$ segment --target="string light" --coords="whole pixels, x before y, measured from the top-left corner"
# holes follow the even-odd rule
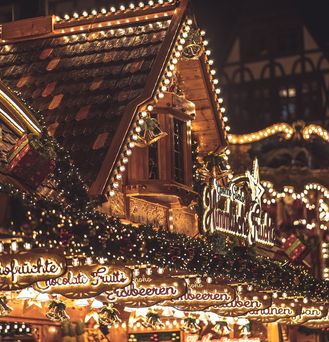
[[[287,140],[291,138],[296,131],[294,127],[286,123],[277,123],[259,131],[251,133],[239,135],[234,134],[230,134],[228,137],[230,144],[246,144],[255,142],[267,138],[271,136],[279,133],[283,133],[283,137]],[[309,140],[312,135],[316,135],[327,142],[329,142],[329,132],[325,129],[318,125],[311,124],[304,127],[301,131],[302,136],[305,140]]]
[[[243,144],[255,142],[279,133],[283,133],[286,140],[291,138],[294,131],[294,130],[289,124],[283,123],[278,123],[280,124],[275,124],[265,129],[263,129],[257,132],[240,135],[238,135],[232,134],[228,135],[228,140],[230,144]]]
[[[144,2],[139,2],[138,6],[132,3],[128,6],[120,5],[119,7],[119,11],[124,12],[128,12],[128,11],[132,12],[138,10],[148,10],[149,8],[169,5],[172,6],[174,3],[174,1],[167,0],[167,5],[164,0],[160,0],[156,2],[152,0],[149,0],[146,6]],[[115,14],[118,10],[113,6],[109,9],[110,11],[108,12],[105,7],[98,11],[95,8],[91,11],[90,15],[95,16],[93,17],[100,15],[106,16]],[[63,20],[68,21],[72,19],[78,20],[81,17],[75,13],[73,13],[72,17],[68,14],[64,14],[63,19],[59,16],[56,16],[56,22],[60,24]],[[86,17],[89,15],[87,11],[83,11],[83,16]],[[176,4],[179,1],[175,1]]]

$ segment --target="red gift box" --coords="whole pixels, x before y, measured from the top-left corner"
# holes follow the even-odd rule
[[[305,251],[306,247],[294,234],[291,234],[286,240],[283,245],[283,248],[285,252],[291,260],[295,260],[294,261],[299,258],[304,251]]]
[[[55,164],[55,159],[54,152],[48,147],[43,145],[38,138],[24,134],[17,142],[10,154],[8,160],[8,172],[12,175],[16,177],[24,183],[32,188],[37,188],[48,175],[54,170]]]

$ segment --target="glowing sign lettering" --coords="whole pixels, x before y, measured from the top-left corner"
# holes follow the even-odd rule
[[[125,288],[113,290],[106,293],[106,300],[110,302],[121,303],[126,306],[135,307],[145,307],[150,306],[172,299],[180,297],[186,293],[186,283],[184,279],[162,276],[158,275],[154,276],[153,275],[149,276],[142,275],[139,277],[134,278],[131,284]]]
[[[131,271],[127,268],[113,265],[109,266],[105,265],[86,265],[84,266],[70,266],[65,274],[58,278],[40,282],[34,285],[35,289],[40,292],[61,294],[66,297],[71,299],[84,298],[89,298],[110,290],[127,286],[131,281]]]
[[[238,293],[235,299],[229,303],[220,305],[213,306],[208,310],[222,316],[242,316],[249,312],[248,311],[265,309],[271,306],[272,300],[270,294],[262,294],[255,292],[248,292],[244,293]]]
[[[38,281],[47,280],[61,276],[66,270],[66,263],[65,258],[57,254],[46,251],[42,249],[36,249],[32,251],[24,251],[13,254],[4,254],[0,256],[0,290],[4,291],[21,289],[29,286]]]
[[[203,230],[208,233],[221,232],[238,236],[246,240],[250,244],[256,243],[273,246],[275,239],[275,230],[272,221],[268,214],[261,209],[261,196],[264,190],[259,183],[259,178],[255,175],[251,175],[248,171],[244,177],[240,176],[232,180],[229,188],[224,188],[218,185],[216,180],[204,188],[203,197],[204,212],[203,219]],[[248,185],[251,195],[248,203],[242,189],[235,184],[239,182]],[[253,174],[257,174],[259,168],[255,168]]]
[[[176,308],[181,310],[192,311],[204,310],[208,307],[232,302],[235,297],[235,290],[231,287],[213,284],[209,284],[204,281],[196,282],[198,281],[194,280],[188,285],[188,289],[186,293],[182,296],[176,299],[171,300],[161,305],[172,306]]]

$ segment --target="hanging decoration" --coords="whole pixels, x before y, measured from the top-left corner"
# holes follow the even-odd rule
[[[57,321],[62,322],[67,320],[70,318],[66,312],[66,306],[64,302],[60,300],[54,299],[56,300],[53,300],[49,303],[48,310],[46,313],[46,317],[51,320],[53,321]]]
[[[161,321],[160,316],[159,314],[152,309],[150,309],[147,313],[145,319],[144,317],[141,323],[145,328],[150,328],[155,330],[158,329],[162,328],[165,326],[163,322]]]
[[[122,322],[119,316],[119,311],[111,304],[107,304],[109,305],[105,305],[99,310],[98,317],[98,321],[100,325],[104,325],[109,327],[114,325],[114,324]]]
[[[229,327],[227,322],[223,320],[219,321],[217,321],[212,329],[214,332],[221,336],[226,336],[230,334],[231,330]]]
[[[144,118],[140,119],[140,132],[138,133],[138,137],[136,141],[135,142],[136,146],[141,147],[146,147],[154,143],[168,135],[167,133],[162,131],[160,127],[160,125],[156,118],[152,118],[151,116],[147,116]]]
[[[203,165],[201,169],[199,171],[202,175],[203,178],[208,181],[215,178],[215,179],[219,180],[223,178],[228,176],[229,172],[228,159],[226,153],[224,152],[220,154],[212,152],[203,157]]]
[[[55,167],[56,153],[51,144],[46,144],[37,137],[32,134],[24,134],[17,142],[13,149],[9,154],[8,161],[8,171],[10,174],[15,176],[21,181],[34,189],[38,187],[47,176],[52,173]]]
[[[295,261],[299,259],[304,253],[306,249],[305,243],[304,245],[301,240],[297,238],[294,234],[291,234],[284,242],[282,247],[285,252],[292,261]]]
[[[239,333],[241,337],[247,337],[251,335],[251,322],[249,320],[242,318],[243,319],[238,319],[239,329]]]
[[[195,59],[199,58],[202,53],[203,49],[202,37],[201,36],[200,30],[194,29],[195,30],[191,29],[187,37],[185,44],[183,48],[183,56],[186,58],[191,59]]]
[[[201,326],[200,326],[197,318],[192,315],[190,315],[184,319],[182,324],[181,326],[181,330],[192,334],[196,333],[201,330]]]
[[[6,296],[5,295],[1,295],[0,298],[0,316],[5,316],[9,314],[12,310],[12,309],[8,304],[8,300]]]

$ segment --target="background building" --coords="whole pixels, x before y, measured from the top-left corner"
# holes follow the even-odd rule
[[[298,4],[292,1],[263,3],[255,0],[242,4],[236,12],[234,28],[230,35],[223,56],[223,66],[221,77],[224,87],[223,96],[232,129],[230,138],[233,170],[244,170],[256,156],[259,160],[261,175],[267,188],[267,197],[264,202],[275,217],[278,225],[297,247],[299,238],[307,248],[295,259],[301,261],[308,254],[305,261],[312,265],[315,275],[328,277],[327,250],[328,208],[328,159],[329,153],[328,136],[329,118],[328,95],[329,79],[328,42],[326,35],[326,26],[321,23],[322,15],[318,14],[318,23],[311,12],[308,16],[302,3]],[[291,249],[285,242],[290,254]]]

